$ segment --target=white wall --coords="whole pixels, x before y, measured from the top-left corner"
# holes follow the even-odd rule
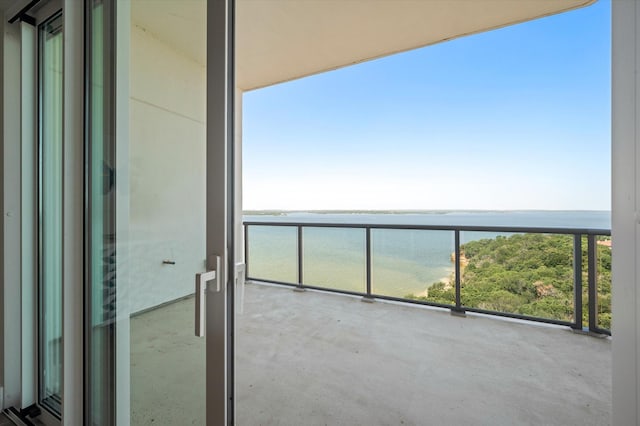
[[[130,77],[130,211],[129,234],[131,243],[129,247],[130,265],[130,305],[132,313],[194,293],[194,273],[205,270],[205,247],[205,69],[201,65],[156,39],[153,35],[133,23],[131,32]],[[162,265],[163,260],[175,261],[176,265]]]
[[[612,38],[613,42],[612,59],[613,68],[612,79],[613,110],[612,115],[612,182],[613,186],[612,227],[613,248],[612,265],[612,306],[613,418],[613,426],[635,425],[640,423],[639,365],[640,325],[640,296],[639,287],[640,264],[638,248],[640,241],[639,225],[640,217],[638,205],[640,201],[640,135],[638,131],[640,83],[637,71],[640,54],[640,8],[636,0],[612,1]]]

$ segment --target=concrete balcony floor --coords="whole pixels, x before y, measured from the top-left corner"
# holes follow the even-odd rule
[[[383,302],[362,303],[359,298],[311,291],[297,293],[288,288],[247,283],[243,314],[237,314],[236,382],[237,425],[608,425],[611,408],[611,340],[576,334],[565,328],[472,315],[463,318],[451,316],[448,311]],[[193,337],[193,299],[188,299],[133,317],[131,333],[132,424],[204,424],[204,400],[200,393],[204,388],[204,340]]]

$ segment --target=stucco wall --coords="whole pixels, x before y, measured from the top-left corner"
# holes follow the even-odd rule
[[[129,143],[130,165],[130,211],[129,234],[131,243],[129,247],[130,271],[130,308],[132,313],[193,293],[195,272],[204,270],[205,248],[205,69],[199,64],[168,46],[134,23],[131,31],[130,139]],[[176,261],[175,265],[162,265],[163,260]]]

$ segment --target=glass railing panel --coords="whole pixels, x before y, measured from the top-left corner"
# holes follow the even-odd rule
[[[304,227],[303,232],[303,283],[307,285],[362,293],[366,291],[366,234],[364,229],[357,228]]]
[[[278,281],[288,283],[298,283],[297,250],[298,250],[297,237],[298,227],[278,226],[262,226],[252,225],[247,227],[247,235],[248,247],[247,254],[248,276],[255,279]]]
[[[454,254],[455,250],[454,241],[454,231],[440,231],[397,229],[371,229],[371,269],[372,293],[380,295],[418,300],[451,305],[455,304],[455,297]]]
[[[573,321],[574,309],[574,293],[573,236],[569,235],[541,234],[498,233],[462,232],[461,237],[461,302],[464,307],[563,321]]]

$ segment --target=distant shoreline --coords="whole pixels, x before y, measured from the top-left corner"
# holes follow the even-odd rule
[[[555,210],[533,209],[528,210],[524,209],[506,210],[490,210],[470,209],[456,210],[452,209],[446,210],[424,210],[401,209],[397,210],[249,210],[243,211],[243,215],[284,215],[300,213],[321,214],[414,214],[439,214],[462,213],[538,213],[550,212],[552,213],[575,212],[586,213],[590,212],[601,213],[610,213],[610,210],[567,210],[563,209]]]

